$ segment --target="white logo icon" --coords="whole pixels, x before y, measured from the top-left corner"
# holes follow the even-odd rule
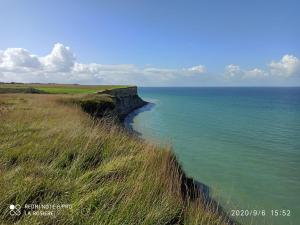
[[[10,204],[12,205],[9,206],[10,210],[9,214],[12,216],[20,216],[21,214],[21,206],[17,204],[17,205]]]

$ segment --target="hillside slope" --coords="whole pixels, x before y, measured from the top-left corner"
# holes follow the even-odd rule
[[[228,224],[225,217],[220,216],[211,210],[198,200],[190,200],[182,195],[182,180],[184,176],[174,157],[168,148],[163,149],[129,134],[109,118],[104,118],[100,120],[91,117],[76,104],[68,103],[73,102],[75,98],[65,95],[27,94],[1,94],[0,99],[0,217],[1,224],[117,224]],[[63,205],[70,204],[69,208],[54,209],[51,215],[32,215],[37,209],[28,209],[29,204],[42,205],[50,204]],[[12,204],[21,206],[21,216],[11,216],[9,207]],[[109,102],[109,97],[104,97]]]

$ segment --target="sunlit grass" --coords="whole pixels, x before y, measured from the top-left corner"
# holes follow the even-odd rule
[[[1,94],[0,99],[0,221],[5,224],[111,224],[228,224],[225,219],[209,209],[198,201],[189,201],[182,198],[181,187],[182,172],[174,162],[174,158],[169,148],[161,148],[140,139],[127,132],[117,124],[112,123],[110,118],[95,120],[82,111],[79,106],[67,103],[70,97],[65,95]],[[43,217],[22,215],[18,217],[9,216],[9,204],[16,204],[24,205],[33,203],[40,204],[55,203],[72,204],[72,209],[63,210],[55,217]]]
[[[124,88],[129,86],[117,85],[88,85],[56,84],[0,84],[0,93],[10,92],[13,93],[13,92],[18,93],[24,93],[41,92],[53,94],[90,94],[95,93],[99,91],[108,90],[118,88]]]

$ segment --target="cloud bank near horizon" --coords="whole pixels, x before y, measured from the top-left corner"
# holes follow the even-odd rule
[[[149,86],[167,86],[171,85],[182,86],[221,85],[250,84],[271,84],[275,81],[278,83],[298,78],[300,73],[300,60],[295,56],[288,54],[284,55],[279,61],[271,61],[266,67],[266,69],[254,68],[249,70],[243,69],[238,65],[232,64],[225,66],[223,73],[218,75],[210,73],[205,66],[200,64],[187,68],[167,69],[169,68],[158,68],[146,66],[141,68],[133,64],[120,64],[112,65],[93,63],[86,64],[78,62],[75,55],[70,48],[58,42],[47,56],[39,56],[31,54],[28,50],[21,48],[9,48],[3,51],[0,50],[0,81],[5,82],[25,82],[68,83],[95,84],[133,84]]]

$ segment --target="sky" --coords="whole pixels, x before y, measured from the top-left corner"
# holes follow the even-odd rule
[[[0,82],[44,82],[94,84],[133,84],[141,86],[300,86],[300,2],[296,0],[181,0],[124,0],[120,1],[112,0],[53,0],[49,1],[31,0],[0,0]]]

